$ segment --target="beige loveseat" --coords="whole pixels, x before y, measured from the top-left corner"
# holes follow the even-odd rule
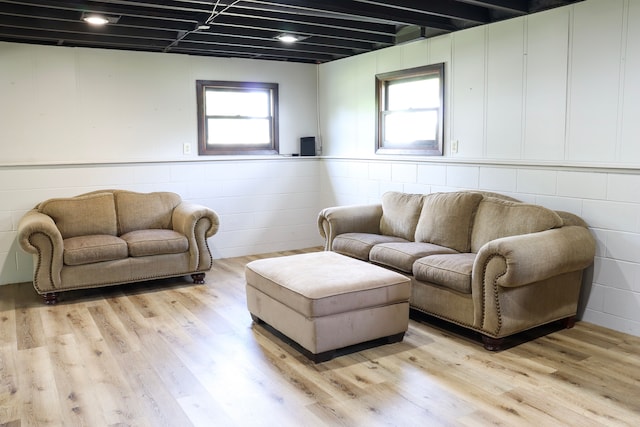
[[[390,192],[384,194],[380,204],[326,208],[319,213],[318,224],[320,233],[325,239],[325,249],[384,266],[403,273],[412,279],[411,308],[479,332],[487,349],[498,350],[506,336],[558,320],[564,320],[569,328],[575,322],[583,272],[595,259],[595,241],[583,220],[570,213],[555,211],[536,205],[521,203],[509,197],[491,193],[464,191],[421,195]]]
[[[204,283],[205,272],[212,267],[212,257],[206,240],[218,231],[219,221],[217,214],[204,206],[183,202],[178,194],[167,192],[142,193],[120,190],[103,190],[68,198],[48,199],[25,214],[18,225],[18,242],[24,250],[33,254],[34,264],[33,285],[38,293],[43,295],[46,303],[56,303],[57,292],[76,289],[98,287],[191,274],[195,283]]]

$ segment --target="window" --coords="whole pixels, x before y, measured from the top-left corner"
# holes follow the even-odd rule
[[[444,63],[376,75],[376,94],[377,126],[376,153],[385,154],[442,155],[443,139],[444,72]]]
[[[197,95],[198,125],[198,146],[200,155],[235,154],[278,154],[279,150],[278,139],[278,84],[274,83],[211,81],[196,81]]]

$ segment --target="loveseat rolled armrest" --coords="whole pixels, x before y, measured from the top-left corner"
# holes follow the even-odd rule
[[[325,245],[324,249],[328,251],[332,250],[332,244],[335,237],[344,233],[363,233],[380,234],[380,221],[383,213],[381,204],[370,204],[368,205],[356,205],[331,207],[323,209],[318,216],[318,227],[320,235],[325,239]]]
[[[18,225],[18,234],[17,238],[18,242],[23,249],[34,256],[34,283],[42,284],[39,289],[43,292],[53,292],[55,288],[60,286],[61,280],[60,273],[63,266],[63,239],[61,234],[55,223],[51,217],[35,210],[31,210],[22,217]]]
[[[215,212],[204,206],[187,202],[183,202],[174,208],[172,219],[172,223],[173,229],[185,235],[189,241],[189,249],[191,256],[191,263],[190,267],[194,270],[210,269],[212,265],[212,258],[208,245],[207,239],[217,233],[219,226],[219,217]]]

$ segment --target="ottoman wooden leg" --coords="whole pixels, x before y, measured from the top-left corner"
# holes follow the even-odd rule
[[[388,336],[386,338],[387,343],[391,344],[392,343],[400,342],[402,341],[405,334],[406,333],[402,332],[400,333]]]

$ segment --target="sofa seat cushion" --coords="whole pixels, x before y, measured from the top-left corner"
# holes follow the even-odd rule
[[[418,259],[429,255],[440,254],[457,254],[455,250],[434,244],[417,242],[392,242],[390,243],[383,243],[375,245],[371,250],[369,257],[372,262],[383,265],[408,273],[412,273],[413,264]]]
[[[127,243],[119,237],[110,235],[87,235],[68,238],[63,240],[63,262],[67,265],[81,265],[127,258],[128,254]]]
[[[419,281],[433,283],[462,293],[471,294],[471,278],[473,265],[476,255],[472,253],[460,253],[458,254],[444,254],[432,255],[418,259],[413,266],[413,274],[415,279]]]
[[[128,254],[133,257],[138,257],[167,254],[173,254],[182,253],[188,251],[189,246],[187,238],[182,234],[172,230],[156,229],[150,229],[148,230],[138,230],[127,233],[121,236],[128,246]]]
[[[369,261],[369,255],[371,250],[375,245],[383,243],[398,242],[408,243],[408,241],[398,237],[366,233],[345,233],[339,235],[333,240],[332,247],[332,251],[366,261]]]

